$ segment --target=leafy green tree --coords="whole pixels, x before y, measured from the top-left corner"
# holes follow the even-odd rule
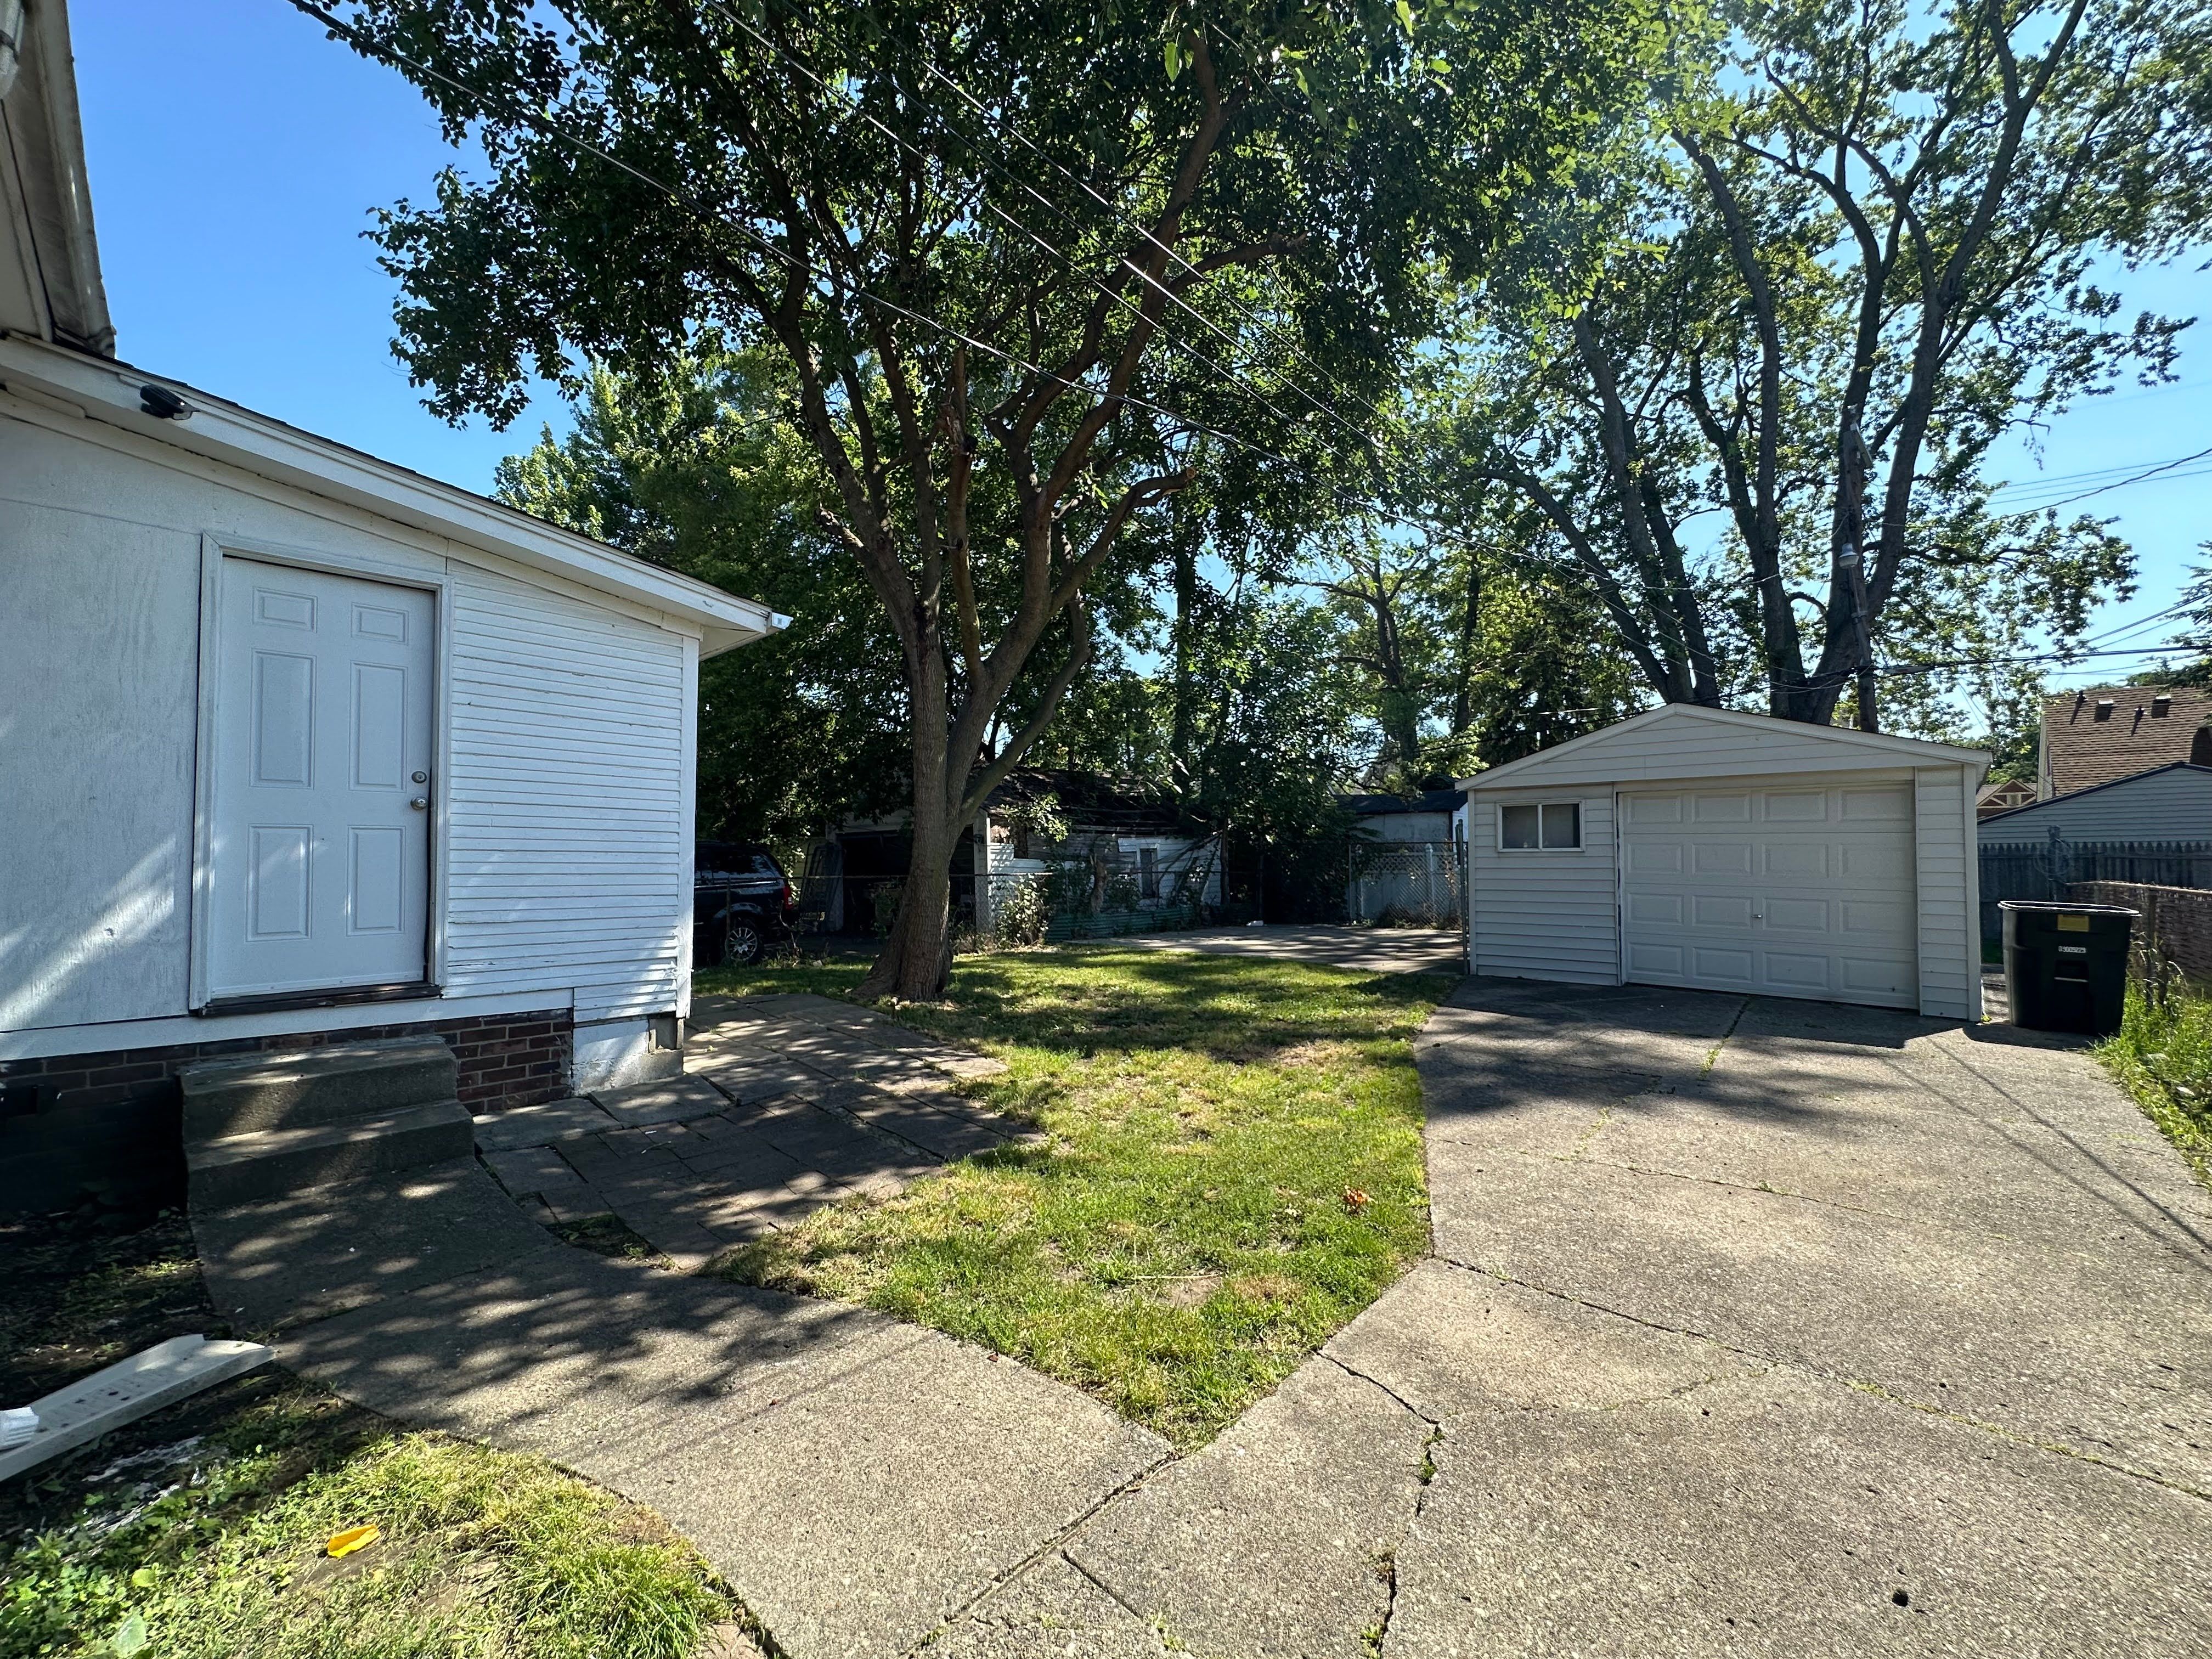
[[[701,665],[696,826],[703,836],[770,842],[792,853],[848,817],[893,811],[904,799],[907,747],[898,729],[902,699],[893,640],[853,562],[820,522],[823,491],[810,447],[788,422],[791,374],[764,349],[727,352],[709,337],[664,368],[622,377],[602,367],[590,372],[570,434],[556,441],[548,430],[532,450],[501,463],[495,489],[510,504],[701,580],[758,598],[791,619],[782,632]]]
[[[441,414],[514,416],[532,371],[571,384],[580,357],[629,373],[666,363],[705,325],[777,349],[793,374],[793,416],[826,480],[826,524],[867,580],[896,641],[905,688],[914,855],[897,921],[863,994],[935,996],[947,972],[948,858],[962,826],[1048,726],[1091,657],[1091,599],[1131,579],[1123,533],[1193,483],[1192,442],[1204,430],[1231,429],[1290,489],[1328,429],[1319,393],[1292,394],[1291,366],[1345,394],[1372,396],[1432,325],[1435,277],[1473,276],[1512,223],[1521,196],[1556,185],[1589,122],[1643,86],[1658,27],[1644,6],[1579,0],[1268,5],[890,0],[802,9],[777,0],[646,6],[619,0],[352,0],[315,13],[363,52],[402,67],[437,110],[450,138],[481,143],[486,177],[443,176],[434,204],[387,212],[378,236],[402,290],[398,351]],[[1009,728],[1000,716],[1021,687],[1030,716]]]
[[[2164,258],[2202,235],[2207,203],[2212,15],[2126,0],[1960,0],[1931,11],[1893,0],[1735,0],[1715,74],[1698,78],[1649,137],[1616,148],[1607,187],[1555,209],[1525,243],[1512,288],[1464,373],[1456,477],[1509,483],[1544,511],[1592,580],[1650,689],[1668,700],[1723,701],[1732,654],[1747,651],[1771,713],[1826,723],[1847,697],[1860,724],[1876,723],[1877,656],[1914,665],[2015,652],[2028,629],[2072,638],[2100,592],[2127,592],[2129,554],[2098,520],[1996,512],[1984,465],[1992,444],[2126,377],[2171,378],[2180,323],[2152,316],[2124,320],[2118,297],[2090,279],[2097,261]],[[1729,528],[1714,557],[1691,556],[1692,521],[1711,513]]]

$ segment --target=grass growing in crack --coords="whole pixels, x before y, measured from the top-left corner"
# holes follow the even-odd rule
[[[887,1203],[840,1206],[726,1258],[721,1270],[738,1279],[861,1303],[984,1345],[1094,1393],[1184,1447],[1203,1442],[1277,1383],[1399,1275],[1426,1245],[1420,1094],[1408,1042],[1449,981],[1226,956],[1090,947],[960,959],[945,1004],[898,1008],[901,1021],[1000,1055],[1010,1069],[970,1092],[1042,1129],[1041,1141],[964,1162]],[[843,991],[857,984],[865,963],[714,976],[707,989]]]
[[[0,1656],[255,1656],[255,1659],[684,1659],[732,1607],[696,1552],[652,1514],[534,1459],[431,1435],[411,1434],[270,1367],[156,1413],[0,1486]],[[169,1217],[125,1236],[59,1218],[0,1230],[0,1279],[32,1291],[0,1327],[0,1370],[10,1400],[63,1383],[106,1362],[111,1345],[133,1349],[182,1328],[226,1334],[202,1291],[187,1231]],[[320,1553],[331,1533],[367,1522],[382,1528],[376,1543],[337,1562]]]
[[[2130,1092],[2143,1112],[2179,1149],[2199,1181],[2212,1187],[2212,1001],[2187,987],[2177,987],[2160,997],[2148,994],[2139,983],[2129,987],[2122,1030],[2093,1051]]]

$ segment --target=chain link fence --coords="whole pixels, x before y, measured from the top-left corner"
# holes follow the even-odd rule
[[[1346,846],[1346,915],[1350,921],[1389,927],[1462,927],[1467,915],[1465,873],[1459,842],[1449,841],[1390,842],[1353,841]]]

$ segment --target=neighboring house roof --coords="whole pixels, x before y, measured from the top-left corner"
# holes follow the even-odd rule
[[[1408,795],[1367,793],[1349,794],[1340,798],[1341,804],[1356,817],[1363,817],[1428,812],[1449,814],[1455,811],[1462,801],[1462,792],[1455,788],[1426,790]]]
[[[2058,813],[2093,797],[2110,797],[2111,793],[2148,785],[2152,780],[2175,774],[2195,774],[2212,780],[2212,766],[2183,761],[2152,768],[2116,780],[2046,799],[2035,800],[2014,808],[1979,817],[1980,826],[2001,830],[2008,822],[2034,815],[2048,820]]]
[[[2034,802],[2037,798],[2037,786],[2023,779],[2008,779],[1985,785],[1978,793],[1976,803],[1978,816],[1984,818]]]
[[[35,0],[24,14],[23,35],[12,52],[0,41],[0,329],[101,356],[112,355],[113,344],[93,224],[65,7],[58,0]]]
[[[1020,769],[1012,774],[992,792],[987,806],[998,809],[1048,795],[1055,800],[1073,830],[1133,835],[1204,835],[1208,828],[1168,787],[1142,780],[1068,769]]]
[[[1733,775],[1749,770],[1786,772],[1809,760],[1814,766],[1834,765],[1837,755],[1855,756],[1852,764],[1869,768],[1953,763],[1987,766],[1990,757],[1982,750],[1845,727],[1816,726],[1738,711],[1686,703],[1668,703],[1459,781],[1459,788],[1472,793],[1495,787],[1543,787],[1553,781],[1578,781],[1599,775],[1628,782],[1644,776],[1656,778]],[[1703,732],[1705,749],[1721,750],[1691,761],[1674,750],[1674,736]]]
[[[2085,689],[2047,700],[2043,714],[2041,774],[2047,799],[2069,794],[2170,763],[2191,760],[2197,729],[2212,717],[2212,694],[2186,687],[2123,686]]]

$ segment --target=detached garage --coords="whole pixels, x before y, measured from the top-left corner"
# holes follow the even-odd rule
[[[1586,983],[1644,983],[1905,1008],[1942,1018],[1980,1018],[1975,796],[1990,757],[1979,750],[1674,703],[1462,782],[1469,799],[1470,968],[1478,974]]]

